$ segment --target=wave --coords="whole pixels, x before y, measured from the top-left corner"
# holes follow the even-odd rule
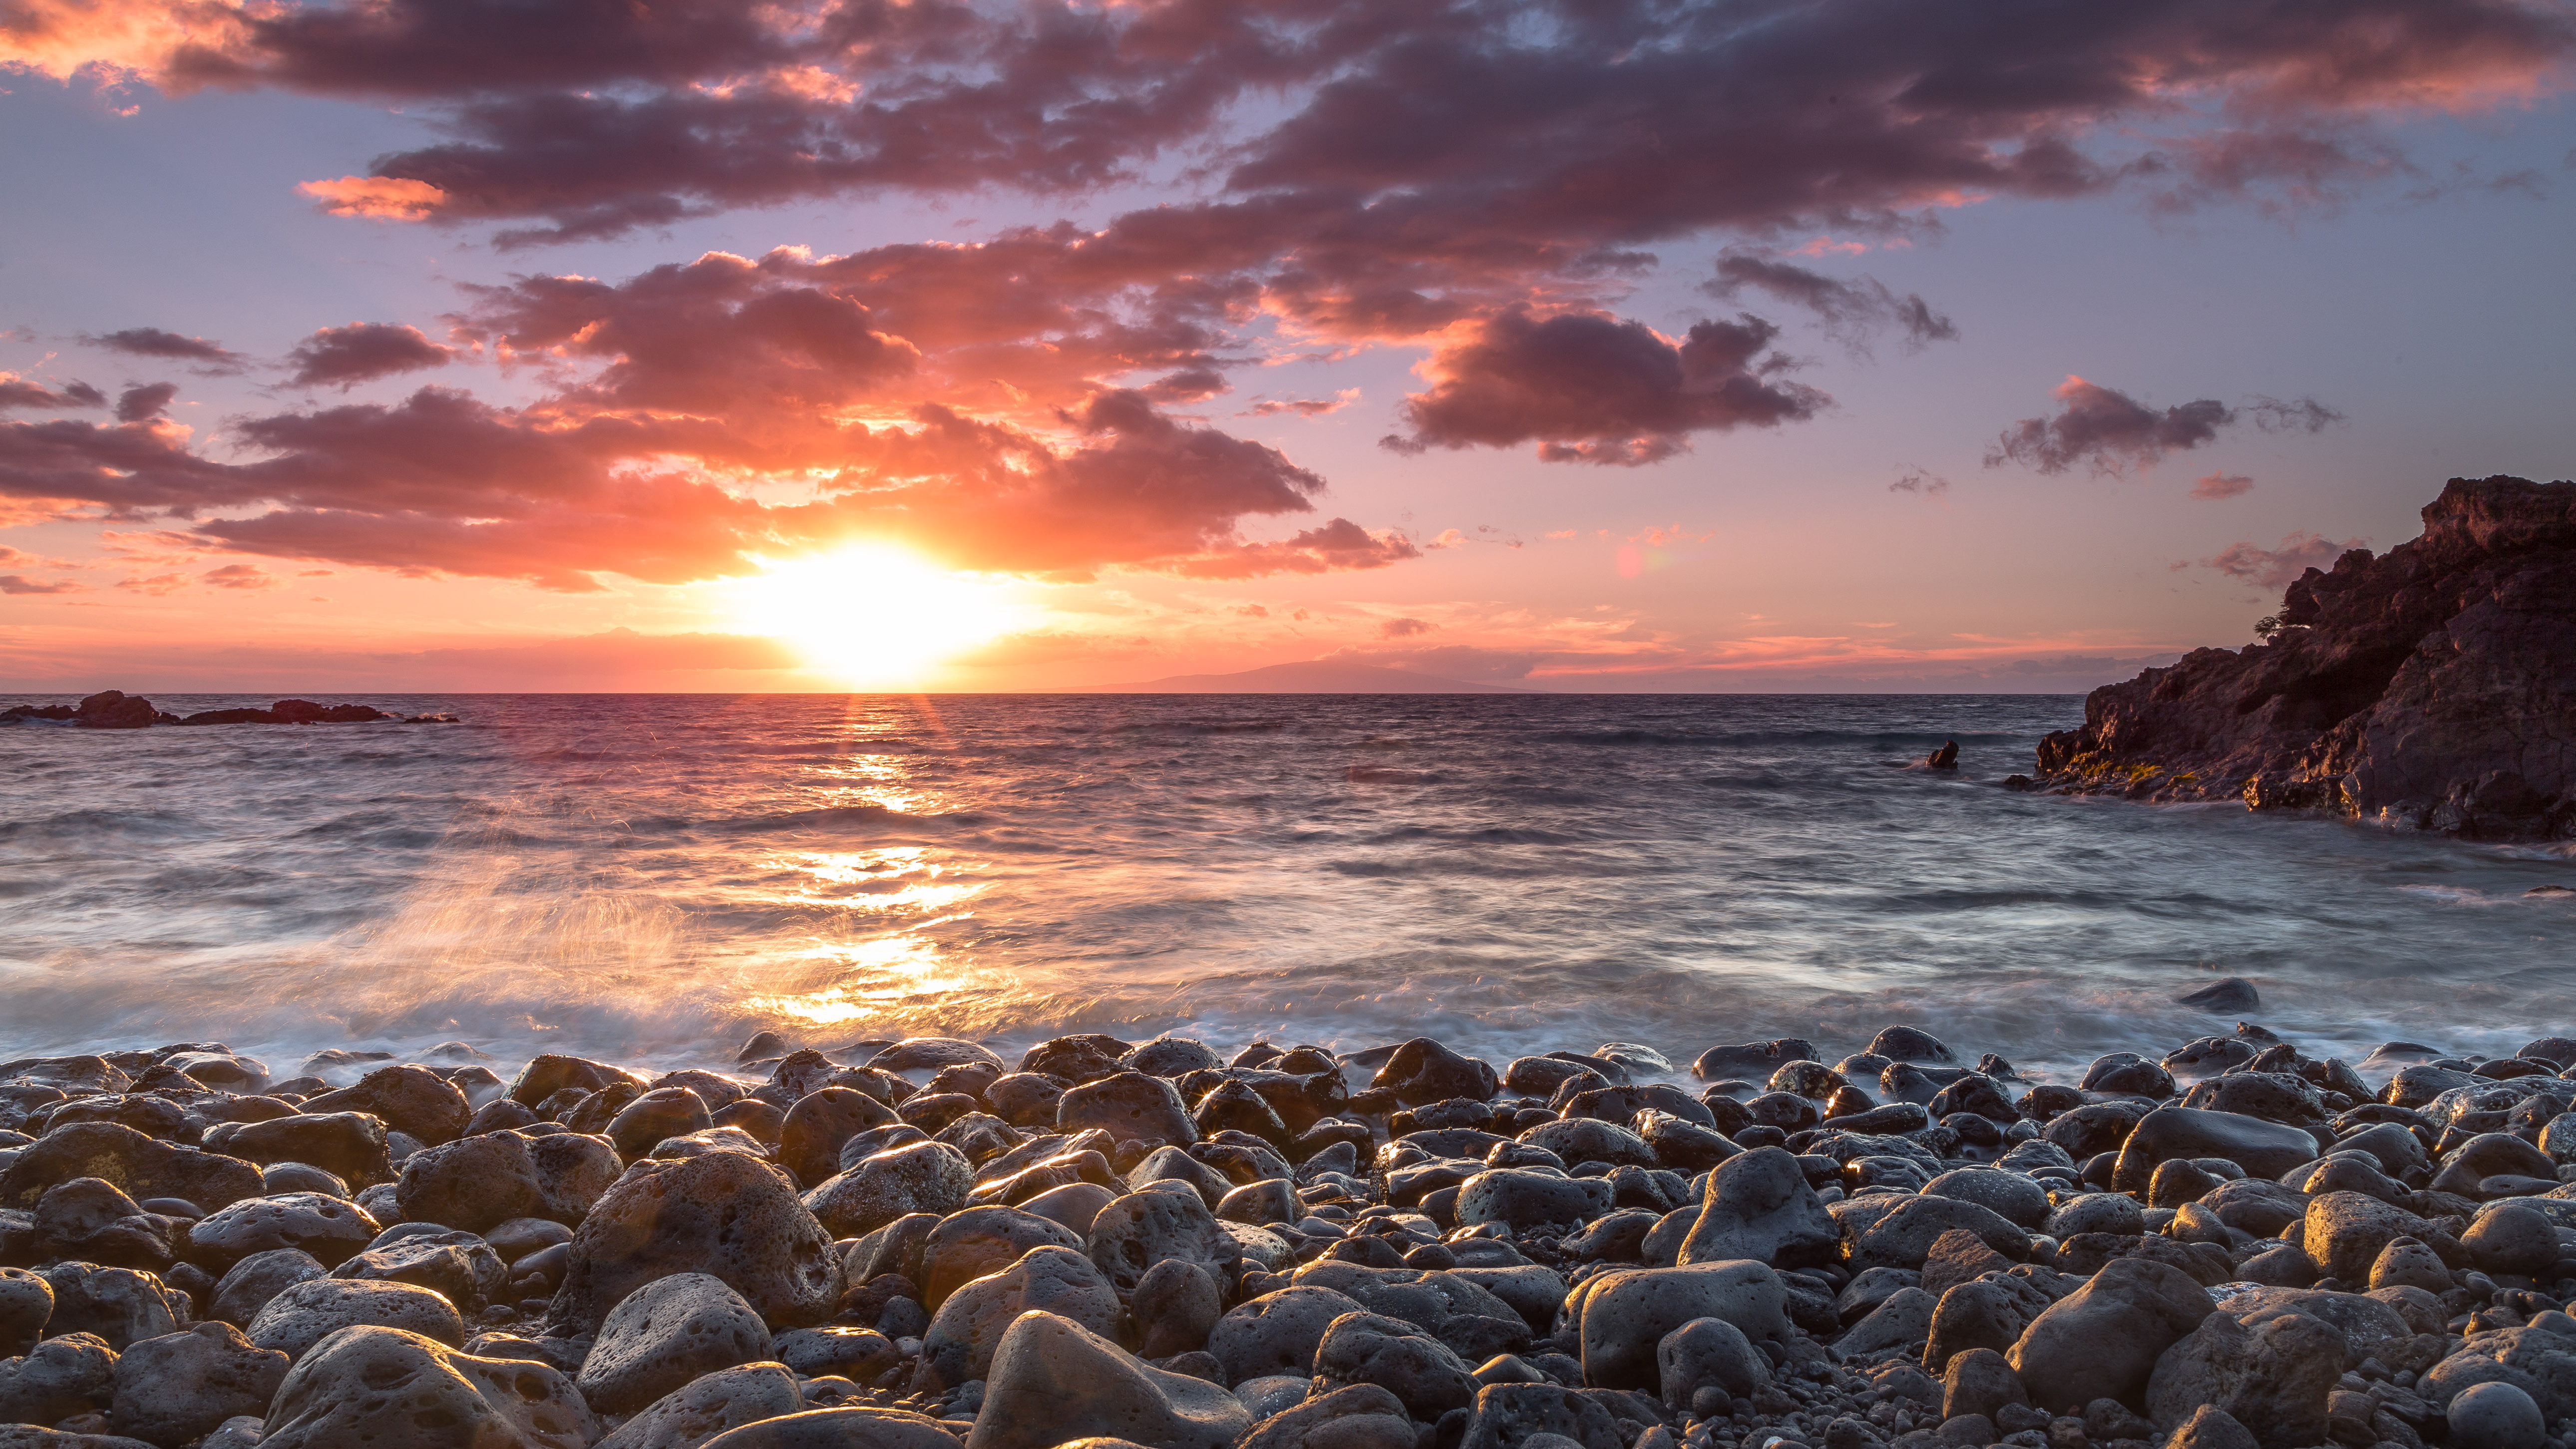
[[[1668,731],[1632,727],[1600,730],[1558,730],[1537,732],[1531,738],[1550,743],[1601,745],[1719,747],[1853,744],[1894,748],[1928,748],[1953,739],[1964,748],[1973,745],[2028,745],[2036,736],[2006,732],[1960,732],[1935,729],[1858,731],[1840,730]]]
[[[126,811],[84,808],[29,820],[0,823],[0,843],[97,843],[104,839],[143,838],[164,840],[207,833],[204,823],[190,813],[156,810]]]

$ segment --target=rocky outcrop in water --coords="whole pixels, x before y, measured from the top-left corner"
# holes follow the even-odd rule
[[[2104,793],[2165,802],[2242,798],[2251,809],[2316,808],[2387,825],[2478,838],[2564,837],[2576,833],[2576,484],[2497,477],[2453,480],[2423,512],[2424,534],[2379,556],[2358,548],[2287,586],[2275,635],[2240,650],[2204,649],[2088,696],[2084,727],[2047,736],[2038,750],[2039,786],[2061,793]]]
[[[455,723],[453,715],[429,714],[408,717],[356,703],[326,705],[299,699],[278,700],[267,708],[236,708],[204,711],[182,716],[157,709],[149,699],[109,690],[82,699],[77,705],[16,705],[0,711],[0,726],[33,722],[66,723],[78,728],[136,729],[159,725],[203,726],[237,724],[331,724],[388,721],[408,723]]]

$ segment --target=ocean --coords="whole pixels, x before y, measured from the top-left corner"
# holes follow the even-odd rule
[[[468,1043],[506,1064],[549,1050],[662,1067],[730,1064],[741,1040],[765,1027],[815,1045],[929,1033],[986,1039],[1007,1050],[1068,1030],[1362,1048],[1426,1034],[1488,1058],[1625,1041],[1687,1061],[1710,1044],[1802,1035],[1834,1059],[1886,1024],[1910,1024],[2043,1075],[2116,1049],[2156,1051],[2236,1022],[2175,1000],[2225,973],[2257,983],[2260,1021],[2314,1053],[2357,1058],[2389,1038],[2490,1054],[2576,1027],[2576,901],[2524,892],[2576,880],[2570,846],[2469,844],[2318,819],[2010,792],[2041,733],[2080,721],[2081,699],[2058,696],[362,696],[385,709],[459,714],[458,725],[245,726],[118,732],[0,727],[0,1052],[10,1056],[218,1040],[289,1072],[311,1050]],[[1962,746],[1956,775],[1900,767],[1948,738]],[[158,696],[165,710],[265,704],[266,696]]]

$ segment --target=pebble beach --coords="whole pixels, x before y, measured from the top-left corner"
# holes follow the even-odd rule
[[[2396,1041],[2357,1061],[2311,1054],[2263,1026],[2254,989],[2231,979],[2199,994],[2233,1029],[2106,1056],[2060,1081],[1901,1024],[1837,1059],[1796,1038],[1710,1046],[1691,1062],[1616,1042],[1489,1062],[1423,1037],[1343,1054],[1308,1045],[1061,1035],[1007,1059],[975,1041],[931,1036],[804,1045],[764,1031],[726,1072],[546,1055],[513,1065],[453,1042],[410,1053],[326,1051],[283,1071],[210,1042],[0,1063],[0,1445],[178,1449],[543,1446],[547,1449],[1046,1449],[1065,1444],[1280,1449],[1976,1449],[2569,1448],[2576,1432],[2576,1189],[2559,1181],[2576,1144],[2576,1040],[2543,1035],[2510,1057],[2468,1058]]]

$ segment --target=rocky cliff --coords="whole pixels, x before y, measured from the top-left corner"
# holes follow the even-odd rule
[[[2311,568],[2285,591],[2278,634],[2241,650],[2205,649],[2089,695],[2083,728],[2047,736],[2038,750],[2039,787],[2063,793],[2109,793],[2168,802],[2242,797],[2250,808],[2319,808],[2384,824],[2482,838],[2576,837],[2576,484],[2497,477],[2452,480],[2423,513],[2423,535],[2380,556],[2355,548],[2326,571]]]

